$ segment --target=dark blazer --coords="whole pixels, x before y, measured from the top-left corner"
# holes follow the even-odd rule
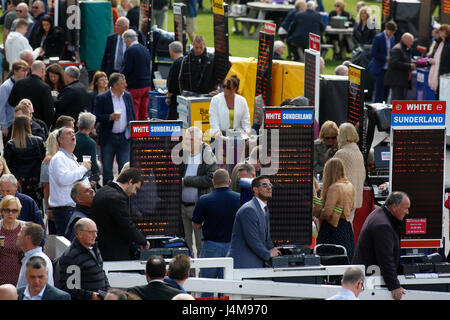
[[[114,122],[113,120],[110,120],[110,116],[114,111],[113,103],[112,101],[111,90],[98,95],[95,99],[94,109],[94,113],[97,119],[100,124],[98,135],[98,142],[101,146],[106,145],[109,141],[112,135],[112,130]],[[127,118],[128,122],[136,120],[135,112],[133,106],[132,98],[130,93],[124,92],[123,98],[125,102],[127,113]],[[129,138],[130,136],[129,131],[129,127],[126,130],[126,137]]]
[[[58,96],[57,100],[55,102],[55,109],[56,111],[55,120],[62,115],[67,115],[73,117],[77,122],[79,113],[89,108],[90,104],[87,90],[84,84],[77,80],[70,84],[65,87]]]
[[[70,294],[55,287],[48,284],[47,284],[42,297],[42,300],[71,300],[71,298]],[[24,294],[26,287],[20,287],[22,288],[18,288],[17,293],[18,291],[18,300],[23,300],[24,298]]]
[[[116,54],[116,50],[117,42],[119,36],[116,32],[112,34],[108,35],[106,42],[105,48],[100,70],[105,72],[109,78],[110,74],[114,72],[114,62]],[[136,31],[138,36],[138,40],[142,45],[146,45],[146,40],[142,33],[138,30],[134,28],[130,28]]]
[[[127,291],[131,292],[131,293],[135,294],[144,300],[170,300],[177,295],[185,292],[175,288],[163,282],[157,281],[153,281],[146,285],[140,286],[136,286],[128,289]]]
[[[386,36],[384,31],[376,35],[372,43],[371,53],[372,59],[369,65],[369,72],[373,74],[378,74],[382,72],[386,61],[386,57],[390,54],[387,50],[386,41]],[[393,35],[390,40],[391,48],[393,48],[395,44],[395,38]]]
[[[371,45],[375,36],[376,36],[376,29],[374,28],[371,29],[367,27],[367,25],[363,28],[361,24],[357,22],[354,26],[352,36],[353,41],[356,46]]]
[[[9,105],[16,107],[23,98],[27,98],[31,100],[34,110],[34,117],[44,121],[49,128],[52,123],[53,125],[54,117],[54,104],[51,92],[50,86],[44,82],[41,78],[33,74],[17,81],[14,86],[10,94],[8,101]]]
[[[57,27],[53,27],[52,31],[48,35],[44,41],[43,46],[45,53],[44,57],[48,58],[56,56],[62,58],[65,48],[65,43],[66,39],[64,29]]]
[[[271,241],[270,230],[270,222],[267,226],[265,216],[256,197],[253,197],[253,199],[244,204],[238,211],[235,218],[232,234],[230,249],[227,256],[234,258],[234,268],[262,268],[266,262],[270,261],[270,251],[274,246]]]
[[[410,50],[401,42],[399,42],[391,49],[390,54],[390,60],[388,64],[388,68],[385,75],[384,82],[384,86],[398,86],[408,88],[410,83],[409,76],[411,68]]]
[[[28,136],[26,139],[26,148],[17,148],[14,143],[14,139],[9,140],[4,147],[4,157],[11,172],[17,179],[32,178],[39,178],[42,162],[45,157],[45,147],[43,139],[41,137],[33,136]]]
[[[361,230],[352,262],[352,264],[362,264],[368,267],[371,265],[379,265],[381,273],[388,288],[391,291],[400,287],[400,284],[397,278],[400,256],[400,236],[401,222],[394,217],[387,208],[383,206],[374,210],[366,219]]]
[[[129,203],[129,198],[118,184],[114,182],[110,182],[96,193],[92,205],[92,218],[96,223],[99,231],[98,238],[98,244],[103,257],[105,261],[130,260],[135,258],[131,256],[130,250],[137,244],[145,245],[147,241],[144,235],[138,231],[130,216]]]
[[[126,49],[123,59],[123,63],[120,72],[125,75],[128,89],[136,89],[143,88],[151,86],[151,56],[149,51],[146,47],[139,43],[135,43],[137,44],[132,45]]]
[[[309,47],[309,33],[313,33],[321,36],[325,29],[325,24],[324,24],[320,14],[312,10],[308,10],[304,11],[300,11],[295,14],[292,22],[288,31],[288,43],[307,48]]]
[[[447,36],[446,40],[445,41],[444,46],[441,53],[439,69],[439,75],[450,73],[450,36]],[[437,42],[430,57],[434,58],[437,49],[439,45],[439,42]]]

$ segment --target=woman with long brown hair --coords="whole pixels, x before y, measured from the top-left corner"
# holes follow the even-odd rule
[[[33,198],[39,204],[41,199],[39,188],[40,167],[45,155],[45,148],[43,139],[41,137],[33,136],[31,133],[31,122],[29,117],[25,116],[17,116],[13,122],[11,139],[7,143],[4,149],[4,156],[10,170],[22,186],[22,193],[26,194]]]
[[[320,227],[317,239],[317,244],[332,244],[341,245],[346,248],[349,262],[352,261],[354,250],[354,239],[352,226],[350,222],[350,213],[354,206],[354,195],[355,191],[353,186],[347,178],[343,162],[337,158],[332,158],[327,161],[324,168],[323,183],[320,198],[314,198],[314,216],[318,217],[320,221]]]

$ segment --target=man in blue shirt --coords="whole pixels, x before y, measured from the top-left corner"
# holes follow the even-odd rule
[[[239,193],[232,191],[230,187],[231,181],[228,171],[224,169],[217,169],[214,173],[212,183],[213,181],[214,191],[208,194],[201,196],[195,207],[192,220],[194,229],[202,229],[203,233],[203,245],[199,258],[225,257],[229,249],[235,216],[240,206],[240,197]],[[223,268],[202,268],[200,271],[200,277],[211,278],[223,278]]]
[[[358,300],[358,296],[364,289],[364,279],[365,279],[363,271],[359,268],[355,267],[348,267],[344,273],[341,283],[342,287],[339,293],[327,299],[328,300]]]

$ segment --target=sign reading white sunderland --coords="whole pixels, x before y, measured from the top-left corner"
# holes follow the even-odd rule
[[[150,128],[149,132],[149,136],[153,137],[156,136],[181,136],[182,134],[182,125],[180,124],[163,124],[157,123],[159,124],[150,124],[149,127]]]
[[[431,127],[441,127],[445,126],[445,102],[439,101],[394,101],[393,104],[392,115],[392,119],[391,123],[392,127]]]

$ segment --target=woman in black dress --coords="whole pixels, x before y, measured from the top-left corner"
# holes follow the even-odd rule
[[[66,41],[65,36],[64,30],[60,27],[54,26],[53,19],[50,15],[45,15],[41,21],[41,25],[39,37],[41,38],[40,47],[45,51],[44,58],[57,57],[61,58],[63,55]]]

